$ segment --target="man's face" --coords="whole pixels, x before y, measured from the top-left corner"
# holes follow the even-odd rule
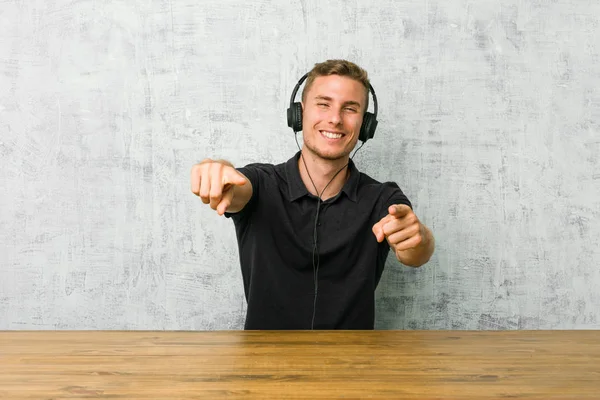
[[[347,158],[355,146],[358,139],[365,109],[367,92],[365,87],[359,82],[347,77],[335,75],[317,77],[310,88],[303,103],[303,139],[305,147],[318,157],[328,160],[337,160]]]

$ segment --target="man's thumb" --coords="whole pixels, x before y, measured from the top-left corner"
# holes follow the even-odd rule
[[[385,237],[382,226],[381,222],[377,222],[373,227],[372,230],[378,242],[381,242]]]
[[[235,185],[244,185],[247,183],[247,179],[242,175],[241,174],[236,172],[237,173],[229,174],[224,178],[224,183],[228,184],[227,183]]]

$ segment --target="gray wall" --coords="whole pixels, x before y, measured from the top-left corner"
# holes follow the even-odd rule
[[[390,259],[378,292],[378,329],[545,329],[600,328],[600,131],[600,4],[596,1],[406,1],[378,0],[370,3],[341,1],[139,1],[10,1],[0,6],[0,329],[241,329],[245,308],[232,221],[219,217],[189,191],[189,174],[192,164],[208,156],[227,158],[237,165],[255,161],[282,162],[297,150],[291,130],[286,126],[285,112],[291,91],[298,78],[316,62],[343,56],[367,68],[380,101],[379,130],[354,159],[362,170],[379,180],[396,180],[415,205],[416,212],[437,237],[437,252],[429,264],[415,271]]]

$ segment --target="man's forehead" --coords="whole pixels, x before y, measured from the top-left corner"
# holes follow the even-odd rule
[[[346,77],[333,75],[317,77],[311,86],[312,86],[309,91],[310,95],[313,99],[335,100],[341,96],[345,99],[339,99],[345,102],[352,102],[360,104],[363,102],[366,88],[359,82],[353,79]]]
[[[347,76],[340,75],[334,74],[330,74],[332,75],[318,76],[313,80],[313,85],[333,85],[337,86],[342,85],[350,87],[363,87],[362,83],[357,80]]]

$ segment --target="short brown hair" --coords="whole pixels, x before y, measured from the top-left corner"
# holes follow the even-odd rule
[[[355,63],[346,60],[338,59],[332,59],[320,63],[316,63],[312,70],[308,74],[302,94],[302,100],[305,101],[305,97],[314,81],[316,77],[323,76],[336,75],[348,77],[362,83],[366,91],[366,102],[364,111],[368,110],[369,100],[369,90],[370,84],[367,72]]]

